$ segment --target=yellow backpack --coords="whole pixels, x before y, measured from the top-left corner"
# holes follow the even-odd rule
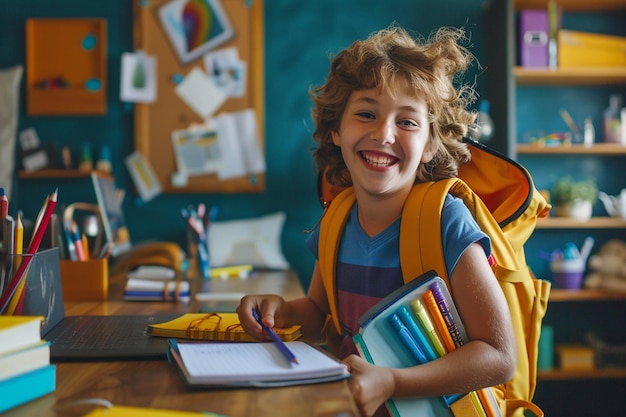
[[[523,246],[534,230],[537,218],[547,216],[550,206],[535,188],[530,174],[518,163],[474,141],[467,140],[472,154],[472,161],[461,168],[457,178],[415,185],[404,206],[400,234],[400,260],[405,283],[432,269],[447,282],[448,278],[442,248],[440,222],[433,220],[439,218],[447,192],[462,199],[482,229],[491,239],[493,257],[495,262],[492,267],[507,300],[510,309],[517,341],[518,357],[517,371],[511,381],[494,389],[503,415],[521,417],[526,408],[541,417],[544,413],[532,400],[536,386],[538,342],[543,318],[547,309],[550,283],[536,278],[527,266]],[[349,212],[355,201],[353,189],[331,189],[321,181],[319,190],[326,212],[321,220],[319,243],[319,265],[328,298],[335,330],[340,333],[336,302],[335,267],[338,242]]]

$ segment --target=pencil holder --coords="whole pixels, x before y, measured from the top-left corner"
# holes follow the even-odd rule
[[[65,301],[97,301],[106,300],[108,296],[108,259],[91,259],[93,260],[80,261],[60,260],[60,266],[63,296]]]

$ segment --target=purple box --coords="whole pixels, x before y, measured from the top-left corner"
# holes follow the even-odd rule
[[[547,10],[522,10],[519,15],[519,45],[520,65],[524,67],[541,68],[547,68],[549,64],[548,58],[549,26],[548,14]]]

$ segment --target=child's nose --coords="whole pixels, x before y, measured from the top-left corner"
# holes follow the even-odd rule
[[[395,132],[393,123],[386,122],[382,122],[378,123],[373,133],[372,138],[382,144],[389,144],[395,142]]]

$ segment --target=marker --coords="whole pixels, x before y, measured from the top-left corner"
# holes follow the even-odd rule
[[[406,306],[400,306],[396,312],[396,313],[402,322],[407,328],[418,345],[426,357],[429,362],[438,358],[437,354],[427,336],[423,330],[419,328],[417,323]]]
[[[438,335],[431,320],[429,315],[420,299],[417,298],[411,302],[411,305],[417,318],[427,332],[427,335],[431,341],[436,351],[439,356],[443,356],[446,352],[445,348]]]
[[[428,362],[428,360],[425,355],[420,348],[408,329],[404,324],[399,317],[397,313],[394,313],[387,318],[391,326],[401,341],[404,346],[410,351],[414,359],[420,364]]]

